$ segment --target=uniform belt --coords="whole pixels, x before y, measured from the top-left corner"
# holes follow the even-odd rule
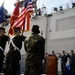
[[[4,50],[0,45],[0,50],[4,51],[2,50]]]

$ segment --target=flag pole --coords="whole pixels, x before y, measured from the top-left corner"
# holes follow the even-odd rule
[[[25,19],[24,21],[23,25],[24,23],[22,30],[22,34],[23,36],[25,25]],[[23,3],[22,6],[24,5]]]
[[[25,26],[25,21],[24,19],[24,23],[22,31],[22,35],[23,35]]]

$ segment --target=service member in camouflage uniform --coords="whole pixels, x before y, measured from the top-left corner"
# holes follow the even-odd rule
[[[25,68],[25,75],[37,75],[41,74],[42,70],[42,61],[44,58],[44,50],[45,40],[42,36],[38,35],[40,33],[39,28],[39,26],[37,25],[33,25],[32,30],[32,34],[28,37],[25,39],[24,43],[26,54]]]
[[[9,52],[7,53],[6,58],[6,66],[5,75],[17,75],[18,70],[20,61],[21,60],[21,56],[20,52],[22,45],[22,41],[26,40],[25,39],[25,36],[20,35],[20,28],[16,27],[14,29],[14,35],[10,40]]]
[[[5,28],[1,27],[0,28],[0,74],[2,72],[3,66],[3,62],[5,55],[4,57],[4,52],[6,44],[7,40],[8,42],[9,37],[6,35],[5,34]]]

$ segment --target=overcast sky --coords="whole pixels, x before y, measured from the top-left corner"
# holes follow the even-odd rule
[[[38,8],[41,8],[43,4],[44,5],[46,6],[46,8],[50,8],[53,7],[67,3],[71,1],[75,1],[75,0],[37,0],[37,4]],[[9,11],[7,12],[13,12],[14,8],[14,3],[17,1],[15,0],[4,0],[4,7]],[[0,0],[0,7],[2,5],[3,1],[3,0]]]

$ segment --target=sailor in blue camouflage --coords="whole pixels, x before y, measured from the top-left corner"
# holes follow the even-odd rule
[[[25,66],[25,75],[40,75],[42,71],[42,61],[44,58],[44,54],[45,46],[44,48],[45,44],[45,40],[42,36],[38,35],[40,33],[39,28],[39,26],[37,25],[33,25],[32,30],[32,34],[25,39],[24,44],[25,49],[26,53],[26,57]]]

